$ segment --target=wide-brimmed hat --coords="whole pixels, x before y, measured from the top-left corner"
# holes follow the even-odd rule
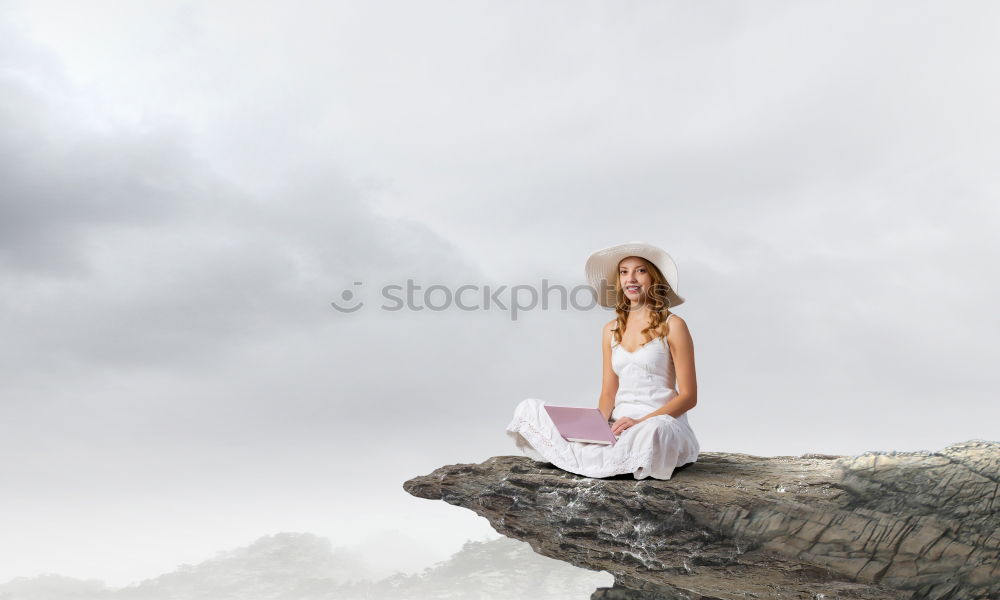
[[[646,259],[657,267],[665,277],[669,286],[667,297],[671,309],[686,300],[677,294],[678,276],[676,264],[667,252],[656,246],[644,242],[634,241],[613,246],[596,251],[587,260],[585,270],[588,283],[596,290],[598,302],[605,307],[616,307],[616,282],[619,275],[618,264],[622,259],[632,256],[636,256]]]

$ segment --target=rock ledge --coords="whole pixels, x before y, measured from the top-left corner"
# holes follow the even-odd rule
[[[702,452],[697,462],[675,472],[672,480],[635,479],[630,474],[601,479],[582,477],[522,456],[497,456],[482,463],[448,465],[405,482],[402,487],[412,495],[465,507],[488,519],[498,533],[529,543],[536,552],[587,569],[609,571],[615,578],[615,587],[598,589],[591,598],[706,600],[795,599],[989,600],[1000,597],[1000,442],[971,440],[933,452],[870,452],[853,456],[807,455],[762,457],[743,454]]]

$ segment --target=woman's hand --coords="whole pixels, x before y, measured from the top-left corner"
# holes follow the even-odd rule
[[[641,422],[643,419],[635,419],[626,416],[618,419],[612,424],[612,431],[616,436],[625,430]]]

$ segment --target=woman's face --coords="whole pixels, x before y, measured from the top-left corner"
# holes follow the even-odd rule
[[[630,257],[623,260],[619,263],[619,274],[620,284],[630,302],[635,303],[644,298],[648,291],[652,282],[652,279],[644,262],[637,258]]]

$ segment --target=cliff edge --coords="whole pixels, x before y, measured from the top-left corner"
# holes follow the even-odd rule
[[[853,456],[817,455],[762,457],[737,453],[703,452],[696,463],[676,471],[671,480],[635,479],[630,474],[602,479],[582,477],[522,456],[498,456],[479,464],[451,464],[405,482],[402,487],[412,495],[465,507],[488,519],[497,533],[529,543],[536,552],[586,569],[607,571],[615,577],[615,586],[594,591],[593,599],[661,599],[691,600],[802,599],[983,600],[1000,598],[1000,442],[973,440],[932,452],[869,452]]]

